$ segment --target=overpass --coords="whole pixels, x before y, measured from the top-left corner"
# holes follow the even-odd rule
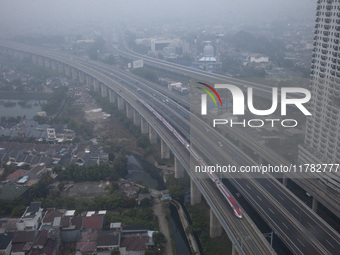
[[[266,99],[271,99],[272,94],[271,87],[260,84],[232,78],[223,75],[211,73],[158,59],[137,53],[127,48],[124,41],[120,39],[119,47],[115,47],[114,50],[121,56],[132,60],[143,59],[144,64],[151,66],[151,67],[176,73],[192,78],[212,83],[212,84],[217,83],[232,84],[244,89],[250,86],[254,87],[254,94],[259,97]],[[340,189],[334,189],[334,186],[329,186],[327,185],[316,177],[312,178],[302,178],[305,177],[298,174],[290,173],[289,176],[283,176],[283,184],[287,185],[288,178],[290,178],[312,196],[312,209],[316,212],[319,201],[340,219]],[[247,148],[254,152],[258,155],[257,163],[267,162],[272,165],[291,165],[288,161],[264,145],[259,143],[249,134],[236,127],[222,130],[219,130],[219,132],[232,138],[239,143],[240,148]],[[180,98],[175,98],[183,105],[186,105],[189,109],[190,107],[189,103]],[[310,162],[314,164],[318,162]]]
[[[276,181],[271,179],[262,185],[260,181],[256,181],[249,179],[241,178],[233,183],[258,211],[263,214],[269,224],[276,232],[296,254],[331,254],[331,248],[338,248],[338,235],[330,230],[328,226],[318,219],[306,208],[300,209],[299,201],[295,201],[283,187],[284,193],[277,188]],[[145,112],[132,98],[136,98],[136,81],[130,83],[130,90],[126,88],[128,84],[122,86],[110,78],[111,74],[103,70],[103,66],[98,68],[99,63],[90,63],[80,62],[67,57],[38,50],[17,48],[12,45],[1,50],[7,54],[22,58],[26,57],[24,51],[32,52],[28,55],[37,63],[65,73],[82,82],[86,82],[88,86],[92,86],[95,91],[101,92],[102,96],[109,97],[111,102],[117,102],[120,109],[126,109],[127,117],[134,118],[135,123],[138,124],[138,113],[140,116],[142,133],[149,132],[150,142],[156,142],[156,133],[161,134],[163,156],[168,157],[170,148],[176,156],[175,162],[176,170],[175,174],[177,177],[183,175],[183,169],[180,165],[184,166],[190,176],[188,154],[184,160],[185,152],[179,153],[180,149],[172,140],[171,134],[165,135],[162,131],[159,123]],[[201,192],[212,208],[211,219],[212,236],[220,230],[215,218],[219,220],[235,245],[241,255],[247,245],[241,245],[239,240],[243,240],[244,234],[252,232],[244,226],[237,226],[232,234],[225,218],[221,217],[231,209],[225,204],[221,204],[221,200],[207,180],[200,180],[191,175],[193,191],[197,189]],[[208,143],[210,151],[208,155],[218,162],[225,159],[231,162],[230,152],[224,153],[214,144]],[[319,240],[319,236],[313,236],[310,229],[306,231],[306,225],[309,224],[319,228],[325,232],[325,240]],[[154,107],[161,111],[170,111],[171,107],[163,108],[165,104],[161,103],[162,93],[152,90],[158,93],[160,97]],[[297,217],[281,205],[289,201],[295,207],[299,216]],[[286,201],[279,201],[264,189],[266,184]],[[243,152],[231,145],[226,139],[222,139],[223,147],[229,147],[233,150],[239,150],[240,156]],[[177,116],[172,119],[177,128],[183,128],[183,122],[178,120],[182,117]],[[232,223],[249,221],[246,214],[243,220],[238,220],[231,214],[229,219]],[[192,192],[192,203],[200,202],[200,196],[196,192]],[[200,151],[207,153],[197,141],[190,141]],[[253,164],[252,160],[245,156],[238,164],[244,161]],[[235,234],[239,228],[247,231],[238,234],[241,238]],[[212,131],[214,138],[220,139],[219,134]],[[250,235],[255,238],[259,237],[258,233]],[[303,237],[294,239],[297,233]],[[254,254],[263,254],[259,252],[254,250]],[[206,131],[194,130],[201,133]],[[179,113],[171,112],[175,116]],[[147,124],[151,127],[147,130]],[[139,86],[144,85],[139,82]],[[17,50],[8,50],[13,48]],[[330,245],[326,246],[329,241]],[[150,100],[150,97],[145,99]]]

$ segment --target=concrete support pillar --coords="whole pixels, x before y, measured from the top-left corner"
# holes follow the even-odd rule
[[[177,158],[175,157],[174,161],[174,165],[175,175],[174,175],[176,179],[181,178],[185,177],[184,176],[184,172],[185,170],[184,168]]]
[[[51,66],[53,71],[56,71],[57,69],[57,63],[55,61],[51,61]]]
[[[25,57],[25,53],[21,53],[19,54],[19,58],[22,62],[23,61]]]
[[[198,188],[192,179],[191,178],[190,185],[190,195],[191,205],[193,205],[197,204],[201,202],[201,194]]]
[[[232,255],[238,255],[238,253],[236,249],[234,244],[232,244]]]
[[[73,81],[77,81],[78,79],[78,71],[74,68],[72,68],[72,79]]]
[[[315,212],[317,212],[318,205],[318,201],[314,198],[316,197],[313,197],[312,204],[312,210]]]
[[[117,97],[118,101],[117,99],[118,103],[118,109],[120,110],[124,110],[124,99],[122,97],[118,96]]]
[[[150,144],[156,144],[157,142],[157,134],[155,130],[150,126],[149,127],[149,140]]]
[[[93,88],[94,92],[99,92],[99,85],[97,80],[95,79],[93,79]]]
[[[164,159],[169,159],[170,157],[170,149],[168,145],[161,139],[161,158]]]
[[[283,176],[283,185],[286,186],[287,186],[288,178],[285,176]]]
[[[105,84],[101,84],[101,93],[102,97],[107,97],[107,86]]]
[[[84,84],[85,82],[85,74],[83,72],[79,71],[79,80],[81,84]]]
[[[109,100],[111,103],[115,103],[116,101],[116,93],[111,89],[109,89]]]
[[[222,235],[222,226],[215,215],[211,208],[210,209],[210,237],[213,238],[217,237]]]
[[[134,125],[136,126],[140,126],[141,124],[141,116],[137,110],[134,110],[133,113],[133,117]]]
[[[62,63],[58,63],[58,70],[60,74],[63,74],[64,72],[64,67]]]
[[[146,120],[142,117],[141,118],[141,133],[143,134],[147,134],[148,132],[149,125]]]
[[[126,115],[128,119],[132,119],[133,117],[133,109],[127,102],[126,105]]]
[[[91,88],[90,87],[91,85],[91,76],[89,75],[85,75],[86,83],[87,87]]]
[[[44,65],[44,61],[43,57],[40,57],[39,55],[39,65],[42,66]]]
[[[45,68],[48,68],[46,69],[50,68],[50,63],[49,59],[45,58],[44,62],[45,64]]]
[[[39,61],[37,56],[36,55],[32,55],[32,60],[33,64],[39,64]]]
[[[65,65],[64,67],[65,71],[65,75],[68,77],[71,77],[71,68],[70,67]]]

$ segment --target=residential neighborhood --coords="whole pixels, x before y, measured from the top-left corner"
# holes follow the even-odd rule
[[[20,219],[11,219],[10,221],[16,221],[16,229],[6,227],[7,219],[0,219],[0,254],[23,255],[30,254],[35,255],[60,254],[59,251],[69,243],[75,243],[75,255],[87,254],[110,255],[113,250],[118,249],[122,255],[143,255],[146,249],[154,245],[152,237],[154,232],[144,225],[126,225],[122,222],[117,222],[109,223],[109,228],[104,228],[104,224],[106,220],[106,210],[81,212],[78,216],[74,210],[59,209],[53,208],[41,208],[41,202],[32,202]],[[72,254],[70,250],[66,254]]]

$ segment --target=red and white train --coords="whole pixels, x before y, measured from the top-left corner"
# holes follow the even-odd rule
[[[173,134],[185,147],[189,152],[202,167],[206,167],[207,166],[203,159],[199,157],[197,153],[194,149],[190,147],[189,143],[179,134],[177,130],[170,125],[163,117],[144,100],[138,97],[138,101],[141,103],[155,115]],[[211,180],[214,184],[215,187],[220,191],[223,196],[227,201],[233,210],[235,215],[239,218],[243,218],[242,217],[241,209],[238,206],[234,198],[226,187],[219,179],[216,175],[215,173],[207,172],[208,175]]]

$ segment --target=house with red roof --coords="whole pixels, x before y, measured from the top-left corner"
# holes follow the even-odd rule
[[[102,214],[96,214],[88,217],[84,217],[83,220],[82,228],[85,229],[101,229],[103,226],[104,219],[104,215]]]
[[[26,175],[27,171],[23,169],[19,169],[17,170],[6,177],[6,182],[16,183],[14,182],[16,182]]]

